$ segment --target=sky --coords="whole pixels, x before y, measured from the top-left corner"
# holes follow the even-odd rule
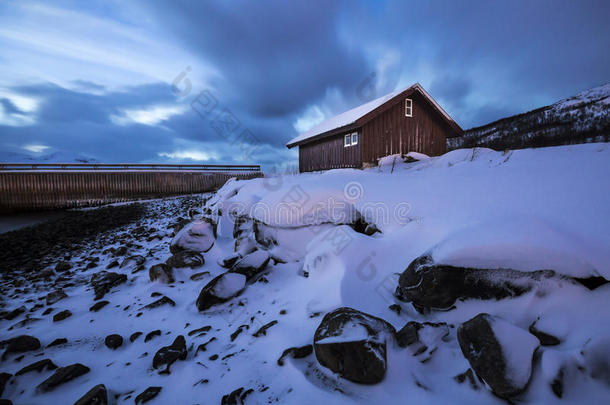
[[[610,81],[610,2],[606,1],[371,1],[231,1],[62,0],[56,1],[0,0],[0,161],[15,161],[26,155],[36,158],[53,154],[65,160],[77,156],[109,163],[181,163],[261,164],[264,168],[297,165],[297,150],[284,147],[289,140],[319,122],[392,91],[419,82],[464,129],[545,105]]]

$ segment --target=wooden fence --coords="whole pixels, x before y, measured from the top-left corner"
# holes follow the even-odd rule
[[[7,212],[84,207],[134,200],[214,191],[221,187],[229,178],[248,179],[263,176],[259,166],[193,165],[169,165],[55,164],[28,165],[24,164],[0,164],[0,212]]]

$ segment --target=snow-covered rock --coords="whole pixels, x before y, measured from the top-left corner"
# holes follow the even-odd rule
[[[183,250],[197,252],[207,252],[213,246],[215,238],[214,226],[210,222],[203,220],[199,220],[187,225],[177,233],[171,242],[170,247],[170,251],[174,254]]]
[[[245,256],[239,260],[231,267],[230,272],[244,275],[248,281],[252,281],[265,270],[270,260],[270,254],[263,250],[255,250],[255,251]]]
[[[518,395],[524,391],[531,378],[534,351],[539,347],[538,339],[524,330],[502,319],[486,314],[480,314],[459,326],[457,334],[461,350],[475,372],[490,386],[494,393],[501,397],[508,398]]]
[[[318,362],[322,365],[337,373],[342,377],[357,383],[373,384],[382,381],[385,375],[387,366],[387,343],[392,341],[395,332],[393,327],[382,319],[350,308],[340,308],[325,315],[315,333],[314,340],[314,349]]]
[[[199,311],[203,311],[215,305],[223,303],[240,294],[244,289],[246,285],[246,276],[242,274],[226,272],[216,277],[203,287],[197,299],[196,304]]]

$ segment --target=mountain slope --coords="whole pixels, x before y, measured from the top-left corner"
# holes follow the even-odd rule
[[[574,96],[544,107],[521,114],[501,119],[486,125],[465,131],[464,136],[447,140],[449,150],[479,146],[492,148],[497,150],[514,149],[595,142],[608,142],[610,138],[610,83],[605,85],[587,90]]]

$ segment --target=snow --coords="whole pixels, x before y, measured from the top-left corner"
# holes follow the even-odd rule
[[[26,305],[30,316],[42,319],[23,327],[8,328],[24,319],[24,314],[13,320],[0,320],[1,340],[22,334],[37,336],[44,347],[56,338],[67,337],[69,344],[26,354],[19,363],[10,355],[1,370],[13,374],[23,367],[48,356],[60,367],[79,362],[91,368],[91,372],[46,394],[36,394],[34,388],[52,372],[31,373],[12,379],[2,396],[16,403],[73,403],[95,384],[104,383],[120,404],[129,402],[150,385],[164,387],[153,403],[192,403],[195,397],[213,403],[239,387],[255,389],[245,403],[390,403],[503,403],[485,388],[475,392],[466,384],[457,384],[452,377],[469,369],[456,338],[456,326],[483,312],[502,318],[507,324],[495,322],[494,331],[507,351],[511,371],[524,369],[518,350],[531,348],[533,340],[521,337],[535,320],[537,327],[560,338],[561,345],[537,348],[541,355],[531,369],[532,379],[519,403],[605,403],[610,393],[604,369],[610,350],[606,336],[610,336],[610,284],[591,291],[577,284],[565,283],[555,289],[497,301],[459,300],[453,310],[423,315],[393,297],[398,275],[418,256],[431,251],[436,261],[487,268],[513,268],[526,271],[549,268],[570,276],[600,275],[610,278],[610,179],[610,144],[602,143],[534,149],[502,153],[480,148],[457,151],[395,167],[393,172],[347,169],[280,177],[271,187],[267,179],[231,180],[203,206],[219,221],[218,236],[199,269],[175,269],[175,284],[150,283],[147,270],[128,275],[128,282],[114,288],[104,298],[111,303],[96,313],[87,310],[95,302],[87,281],[116,258],[103,250],[123,244],[112,239],[95,241],[70,259],[76,268],[65,286],[62,272],[45,281],[30,282],[22,276],[19,287],[2,282],[5,311]],[[437,346],[424,361],[407,350],[388,345],[386,378],[379,384],[367,386],[347,382],[317,365],[314,354],[304,359],[288,359],[281,369],[275,362],[286,348],[312,344],[314,333],[326,313],[344,305],[386,320],[399,330],[409,321],[451,323],[447,338],[440,339],[436,330],[424,331],[422,339]],[[270,261],[265,278],[248,286],[239,296],[200,313],[194,304],[203,286],[227,270],[217,264],[234,253],[232,211],[264,225],[265,231],[277,241],[268,254],[285,259],[286,263]],[[111,235],[131,242],[129,255],[143,255],[146,268],[170,258],[171,225],[190,208],[202,209],[206,195],[185,209],[176,198],[145,202],[153,214]],[[170,375],[160,375],[150,367],[154,353],[180,335],[184,335],[190,349],[215,337],[204,352],[189,351],[187,359],[173,364]],[[270,213],[288,203],[309,208],[332,201],[344,218],[336,221],[331,205],[317,210],[327,219],[315,220],[305,214],[277,220],[251,208],[264,207]],[[43,317],[45,307],[32,309],[39,299],[60,285],[69,296],[53,305],[53,313]],[[359,213],[376,223],[382,232],[368,237],[345,225]],[[229,272],[218,286],[217,293],[226,296],[246,286],[244,275]],[[558,400],[549,388],[549,380],[560,365],[567,366],[564,396]],[[151,293],[161,293],[176,303],[141,312],[140,307],[156,300]],[[162,239],[135,238],[132,231],[138,226],[157,228]],[[104,337],[117,332],[126,340],[123,346],[113,352],[104,346]],[[129,343],[129,336],[137,330],[146,333],[160,328],[161,335],[144,344],[143,337]],[[58,324],[51,321],[53,314],[69,308],[74,314]],[[256,330],[274,320],[278,321],[263,337],[252,336]],[[81,262],[93,256],[101,258],[96,268],[87,269]],[[212,328],[202,336],[187,333],[205,325]],[[513,372],[512,377],[521,382],[529,372]],[[232,341],[230,336],[241,325],[248,326]],[[387,308],[394,303],[402,306],[400,315]],[[353,339],[362,332],[355,327],[347,331]],[[201,278],[191,280],[193,273],[202,273]]]
[[[491,327],[494,334],[501,347],[504,360],[506,365],[505,374],[506,378],[510,381],[517,387],[524,387],[527,383],[531,375],[532,365],[532,356],[534,352],[539,345],[539,341],[536,337],[506,321],[496,318],[489,318]]]

